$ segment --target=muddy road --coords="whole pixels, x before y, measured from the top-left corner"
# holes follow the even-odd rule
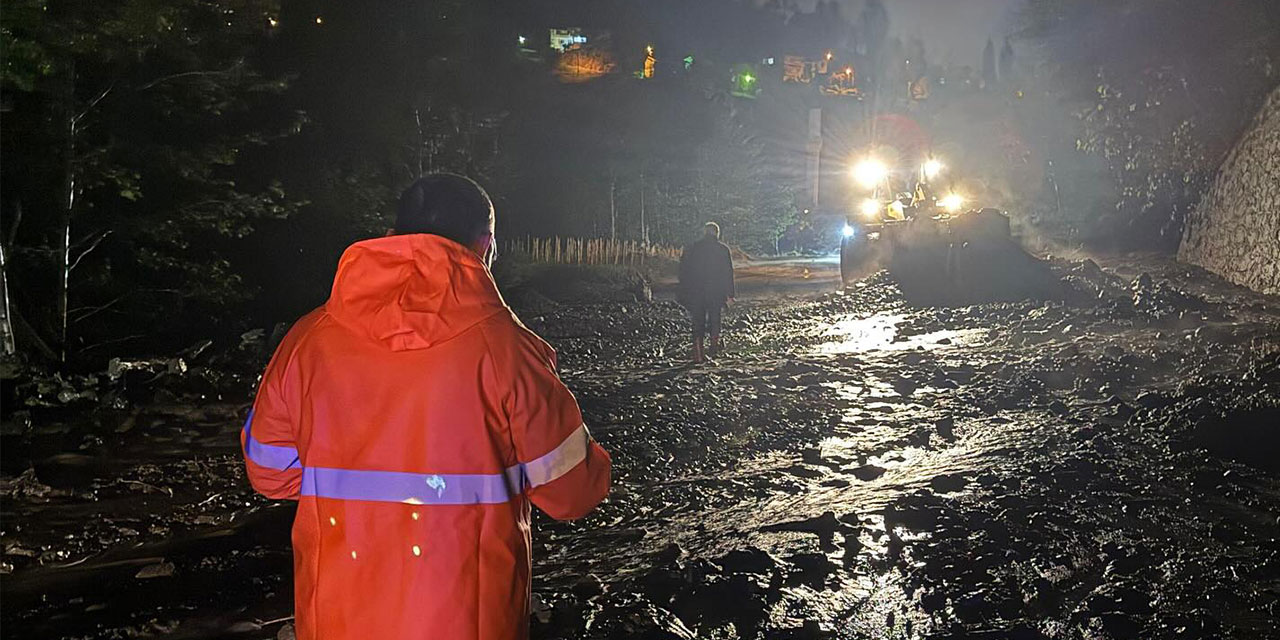
[[[615,485],[608,502],[581,523],[536,522],[533,638],[1280,638],[1280,302],[1251,294],[1197,271],[1156,260],[1131,258],[1105,263],[1057,261],[1065,299],[944,308],[910,307],[882,273],[842,293],[799,285],[745,300],[727,316],[729,352],[710,365],[687,367],[683,315],[673,302],[558,306],[521,315],[559,350],[563,376],[578,396],[592,432],[614,455]],[[93,410],[34,410],[5,436],[3,627],[8,638],[290,637],[291,594],[288,537],[291,508],[252,495],[240,469],[237,435],[253,381],[248,372],[218,374],[200,385],[152,392],[145,402]]]

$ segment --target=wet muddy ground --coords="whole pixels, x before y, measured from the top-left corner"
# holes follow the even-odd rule
[[[713,364],[687,367],[683,317],[673,302],[555,306],[521,314],[560,351],[563,376],[579,397],[591,431],[614,455],[614,489],[608,501],[582,522],[536,521],[533,638],[1280,638],[1280,301],[1252,295],[1192,269],[1155,260],[1130,258],[1106,263],[1058,262],[1053,267],[1066,284],[1065,299],[944,308],[910,307],[883,273],[839,294],[792,288],[744,301],[728,315],[729,352]],[[243,477],[236,441],[253,375],[220,373],[169,391],[162,375],[130,402],[95,397],[94,408],[35,408],[10,420],[4,440],[3,629],[8,638],[288,637],[291,612],[289,530],[291,507],[252,496]]]

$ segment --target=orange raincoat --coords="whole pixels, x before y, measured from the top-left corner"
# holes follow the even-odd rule
[[[415,233],[357,242],[342,257],[328,303],[296,322],[269,363],[241,437],[252,487],[270,498],[299,500],[293,531],[296,629],[299,640],[365,638],[488,640],[527,637],[530,593],[530,502],[558,520],[583,517],[608,494],[610,457],[588,434],[575,399],[555,374],[555,351],[521,324],[502,300],[487,268],[471,250],[440,237]]]

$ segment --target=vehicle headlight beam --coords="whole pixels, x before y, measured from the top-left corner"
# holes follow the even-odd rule
[[[880,161],[873,159],[868,159],[860,162],[853,167],[851,171],[852,177],[862,186],[869,189],[873,188],[887,177],[888,173],[887,167]]]
[[[941,207],[949,213],[957,213],[963,208],[965,201],[963,197],[955,193],[951,193],[939,200],[938,203]]]
[[[923,174],[926,179],[932,179],[936,177],[940,174],[944,166],[938,159],[928,159],[922,166]]]
[[[859,210],[863,217],[869,219],[873,219],[879,216],[882,210],[882,205],[878,200],[869,198],[863,201],[860,205]]]

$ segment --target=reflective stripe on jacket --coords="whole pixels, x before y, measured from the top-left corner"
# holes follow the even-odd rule
[[[399,235],[356,243],[343,255],[328,303],[295,323],[269,363],[241,437],[251,484],[267,497],[300,501],[293,528],[297,636],[302,640],[360,638],[502,639],[527,637],[530,587],[530,502],[558,520],[582,517],[609,492],[610,463],[607,453],[591,439],[574,398],[556,375],[554,350],[520,323],[504,304],[485,265],[470,250],[435,235]]]

